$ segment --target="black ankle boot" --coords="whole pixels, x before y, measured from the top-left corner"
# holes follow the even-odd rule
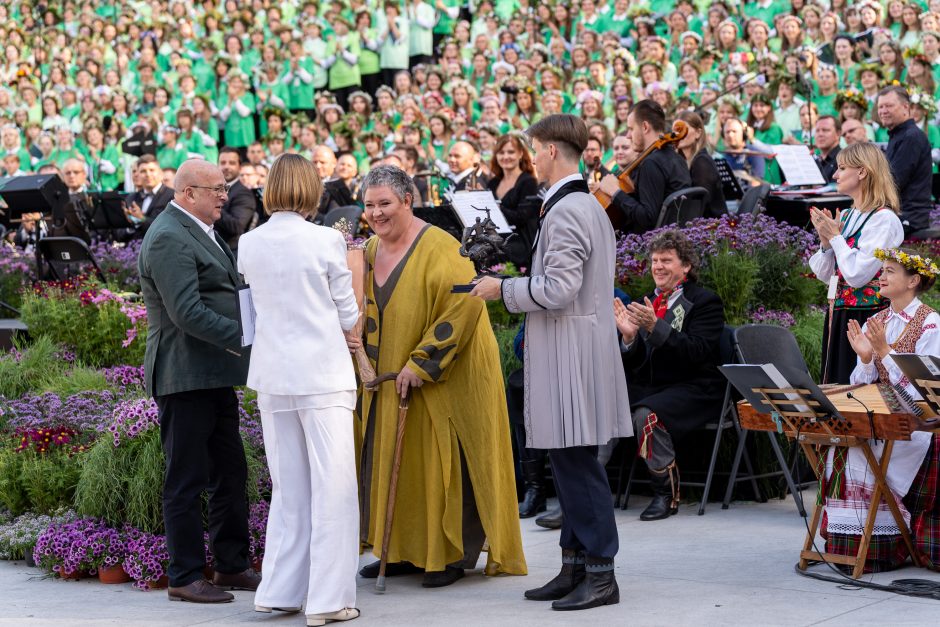
[[[566,611],[582,610],[607,605],[619,604],[619,590],[614,573],[614,559],[585,557],[585,578],[575,589],[563,598],[554,602],[551,607],[555,610]]]
[[[563,564],[560,573],[554,578],[542,587],[526,591],[524,594],[526,599],[540,601],[556,600],[561,599],[573,591],[585,578],[584,556],[576,551],[563,548],[562,555]]]
[[[560,506],[536,518],[535,523],[543,528],[554,529],[560,529],[563,521],[563,514]]]
[[[677,465],[673,462],[665,469],[661,471],[650,470],[650,477],[654,495],[650,505],[640,514],[640,519],[644,521],[662,520],[678,512],[679,496],[679,477]]]
[[[525,487],[523,499],[519,504],[519,518],[529,518],[546,510],[546,501],[544,481],[543,476],[544,460],[523,460],[521,464]]]

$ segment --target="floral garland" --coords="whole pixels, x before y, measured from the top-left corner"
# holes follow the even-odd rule
[[[874,257],[882,261],[894,261],[910,271],[932,279],[940,273],[940,269],[930,258],[919,255],[913,255],[902,251],[898,249],[876,249],[874,252]]]

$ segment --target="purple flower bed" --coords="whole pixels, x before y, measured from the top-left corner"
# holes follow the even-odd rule
[[[34,561],[38,566],[56,573],[60,576],[81,571],[93,572],[100,565],[105,544],[94,540],[106,528],[102,522],[96,519],[83,518],[67,522],[54,523],[38,537],[33,553]]]
[[[124,569],[131,578],[135,580],[135,587],[144,590],[149,589],[149,584],[157,582],[165,575],[169,560],[169,556],[165,536],[144,532],[136,529],[128,528],[127,532],[126,555],[124,562]]]
[[[46,393],[39,395],[27,395],[15,400],[0,399],[0,414],[6,416],[8,429],[23,430],[47,428],[55,426],[67,428],[81,432],[102,432],[111,420],[112,411],[119,401],[119,396],[109,389],[101,391],[87,391],[72,395],[63,400],[55,393]]]
[[[102,371],[108,384],[113,387],[119,390],[122,395],[133,389],[136,391],[145,389],[145,381],[144,366],[139,366],[121,365],[103,369]]]
[[[137,267],[137,260],[141,244],[141,240],[134,240],[124,244],[117,244],[100,241],[93,244],[91,250],[101,269],[107,281],[111,284],[120,289],[132,291],[139,291],[139,277]]]
[[[793,327],[796,323],[795,317],[790,313],[786,311],[766,309],[763,307],[758,307],[752,314],[752,322],[756,324],[769,324],[789,328]]]
[[[778,221],[764,214],[751,214],[743,216],[727,215],[720,218],[702,218],[694,220],[681,230],[690,240],[704,263],[723,248],[749,255],[754,255],[768,248],[795,251],[800,260],[805,263],[817,246],[817,236],[802,229]],[[632,234],[623,236],[618,243],[616,256],[617,262],[618,280],[623,284],[646,273],[648,262],[647,250],[650,241],[663,231],[677,228],[673,225],[638,235]]]
[[[250,506],[249,513],[249,526],[250,536],[249,553],[251,561],[263,559],[265,548],[266,528],[269,514],[270,506],[267,501],[262,500]]]
[[[113,443],[115,447],[120,446],[122,440],[133,439],[153,428],[159,428],[158,410],[154,401],[148,397],[120,402],[113,412],[113,419],[107,430],[113,436]]]

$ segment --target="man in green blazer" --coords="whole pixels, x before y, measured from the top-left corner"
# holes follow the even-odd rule
[[[175,198],[153,222],[143,240],[138,264],[149,323],[145,361],[146,384],[158,407],[166,466],[163,502],[169,557],[169,599],[205,603],[231,602],[235,597],[221,588],[256,590],[260,577],[248,563],[249,534],[246,489],[247,467],[240,434],[238,404],[233,386],[246,384],[250,350],[241,346],[236,300],[239,281],[233,253],[212,227],[228,197],[221,168],[202,160],[188,160],[181,165],[174,180]],[[205,561],[201,499],[205,490],[209,491],[209,528],[211,549],[216,561],[213,583],[203,579]]]

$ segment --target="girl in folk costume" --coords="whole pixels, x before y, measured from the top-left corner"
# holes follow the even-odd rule
[[[878,276],[882,265],[874,255],[876,249],[898,247],[903,240],[903,228],[897,213],[900,203],[885,155],[872,143],[858,143],[843,149],[837,157],[837,170],[834,176],[839,192],[853,197],[853,207],[844,212],[838,210],[834,217],[827,211],[811,208],[811,220],[820,238],[821,248],[810,258],[810,265],[818,279],[829,285],[830,304],[823,329],[822,379],[823,383],[847,383],[857,359],[846,334],[850,319],[861,323],[888,305],[879,293]]]
[[[884,263],[878,282],[882,296],[890,299],[892,306],[874,315],[861,327],[856,319],[849,322],[848,339],[857,356],[857,364],[850,377],[852,384],[880,382],[904,389],[913,399],[920,396],[891,359],[894,354],[940,355],[940,315],[918,298],[934,284],[940,269],[929,259],[904,250],[878,248],[873,255]],[[903,517],[910,527],[914,545],[922,563],[931,569],[940,569],[940,544],[937,540],[940,527],[940,501],[937,496],[940,467],[940,435],[916,430],[909,441],[896,441],[886,479]],[[828,455],[820,491],[826,501],[822,526],[827,552],[856,556],[875,485],[863,454],[856,448],[833,447]],[[875,572],[896,568],[906,561],[909,552],[886,503],[879,502],[873,535],[864,572]],[[883,442],[871,445],[876,457],[881,457]]]

